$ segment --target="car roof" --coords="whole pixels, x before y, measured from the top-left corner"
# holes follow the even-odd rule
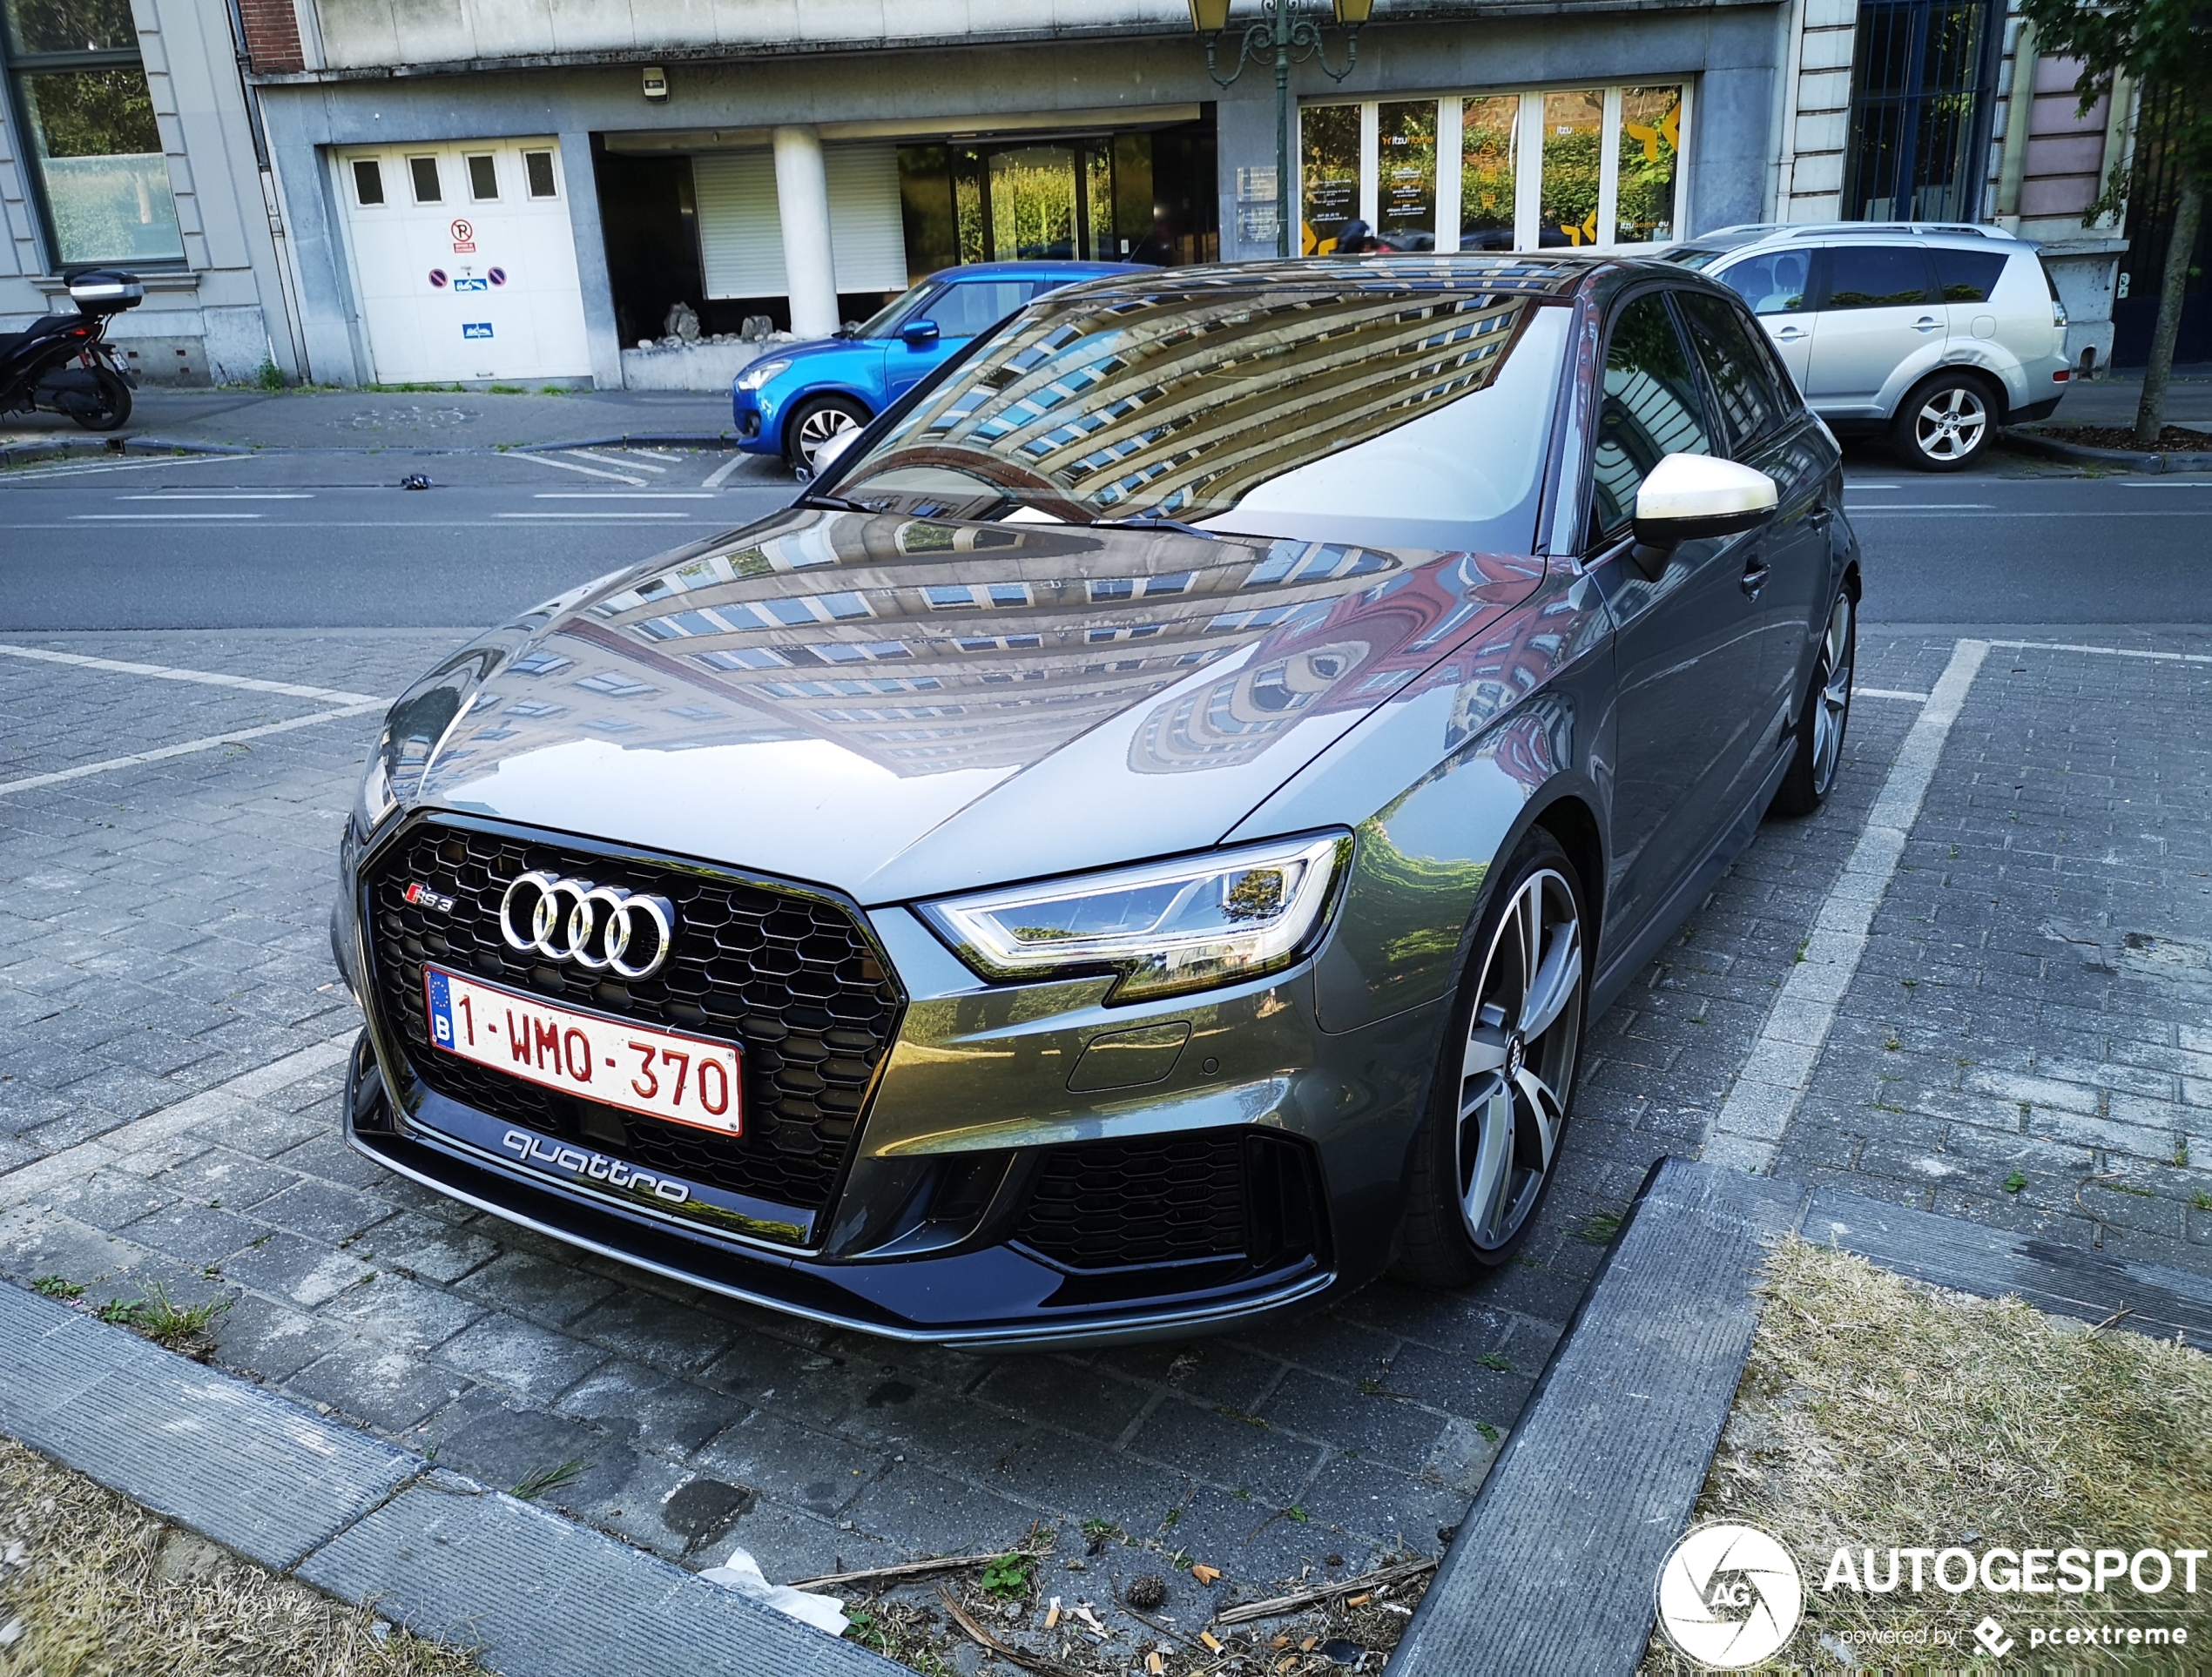
[[[1338,292],[1480,289],[1561,297],[1572,295],[1597,272],[1621,265],[1621,253],[1554,251],[1541,253],[1382,253],[1358,258],[1275,259],[1180,267],[1118,267],[1082,286],[1084,296],[1099,296],[1126,289],[1156,296],[1190,296],[1254,286],[1302,286]]]
[[[1093,278],[1125,273],[1133,266],[1128,263],[1050,259],[1029,259],[962,265],[938,271],[928,277],[933,280],[960,281],[1012,279],[1070,279],[1074,277]]]
[[[2034,247],[1999,226],[1961,222],[1830,222],[1794,224],[1752,224],[1721,229],[1681,243],[1684,246],[1729,253],[1744,251],[1752,247],[1786,248],[1810,243],[1905,237],[1930,241],[1946,247],[2028,249]]]

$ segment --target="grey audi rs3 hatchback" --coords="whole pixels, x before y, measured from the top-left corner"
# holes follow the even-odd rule
[[[664,1275],[826,1323],[975,1348],[1184,1336],[1303,1310],[1398,1269],[1437,1287],[1475,1283],[1526,1236],[1570,1119],[1585,1026],[1660,945],[1771,811],[1811,812],[1835,778],[1851,697],[1858,574],[1835,448],[1733,292],[1669,264],[1552,254],[1335,260],[1143,272],[1061,289],[1026,307],[853,436],[786,511],[549,601],[448,658],[393,707],[347,835],[334,942],[368,1020],[347,1090],[351,1142],[388,1169],[515,1222]]]

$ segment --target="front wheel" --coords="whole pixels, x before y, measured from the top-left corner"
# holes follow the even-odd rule
[[[1997,425],[1996,404],[1985,381],[1967,373],[1938,374],[1907,395],[1892,421],[1892,441],[1901,463],[1916,469],[1939,473],[1961,469],[1979,457],[1993,440]]]
[[[1418,1141],[1399,1270],[1419,1285],[1459,1289],[1507,1262],[1526,1237],[1556,1161],[1579,1064],[1580,1034],[1587,992],[1583,898],[1577,869],[1552,835],[1537,828],[1499,872],[1503,884],[1481,921],[1435,1077],[1427,1121]]]
[[[92,405],[68,407],[69,414],[81,428],[96,432],[111,432],[127,422],[132,411],[132,395],[129,384],[122,377],[103,366],[88,369],[98,391]]]
[[[854,401],[832,395],[806,403],[789,417],[786,434],[786,454],[792,468],[811,475],[817,469],[817,459],[821,448],[833,439],[866,424],[871,415]]]
[[[1784,816],[1805,816],[1819,809],[1835,783],[1849,717],[1855,667],[1855,607],[1848,591],[1838,595],[1824,626],[1815,667],[1794,732],[1796,753],[1770,807]]]

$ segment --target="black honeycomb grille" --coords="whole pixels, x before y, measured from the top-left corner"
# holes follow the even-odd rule
[[[1244,1255],[1248,1246],[1244,1135],[1238,1130],[1151,1136],[1053,1148],[1046,1155],[1016,1238],[1039,1254],[1073,1269],[1091,1270]]]
[[[853,917],[839,905],[697,869],[610,858],[518,836],[428,822],[407,834],[369,872],[365,881],[377,995],[417,1074],[431,1089],[470,1107],[726,1190],[812,1211],[827,1206],[856,1135],[868,1088],[894,1036],[904,998]],[[573,1005],[741,1045],[745,1059],[745,1134],[732,1139],[577,1099],[430,1049],[422,977],[426,960]],[[532,869],[665,897],[676,908],[678,931],[669,960],[650,980],[628,981],[509,948],[498,931],[498,904],[509,881]],[[448,913],[404,900],[411,882],[455,900]]]

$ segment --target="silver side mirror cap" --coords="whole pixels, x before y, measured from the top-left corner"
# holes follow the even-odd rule
[[[1703,455],[1677,454],[1664,456],[1644,478],[1637,492],[1635,510],[1635,537],[1646,547],[1667,551],[1688,541],[1729,535],[1755,528],[1773,516],[1778,502],[1777,485],[1768,475],[1730,460]]]
[[[816,448],[813,461],[813,475],[817,477],[827,470],[857,440],[861,429],[856,426],[833,434]]]

